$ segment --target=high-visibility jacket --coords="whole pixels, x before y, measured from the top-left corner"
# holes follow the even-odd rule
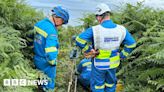
[[[87,42],[92,42],[94,49],[98,49],[100,53],[97,57],[94,58],[94,63],[95,67],[103,70],[115,68],[119,66],[120,62],[120,58],[126,58],[131,52],[136,45],[136,43],[134,39],[131,35],[126,28],[120,25],[118,25],[112,22],[112,20],[107,20],[102,23],[102,24],[89,28],[85,31],[80,34],[76,39],[76,44],[81,48],[83,52],[88,52],[93,48],[89,46],[88,47]],[[121,44],[124,44],[124,46],[123,50],[122,50],[119,55],[119,48]]]
[[[58,39],[58,35],[57,30],[53,23],[47,18],[45,19],[40,21],[35,24],[34,29],[36,32],[36,34],[34,38],[34,49],[35,57],[42,58],[48,62],[50,63],[48,64],[55,65],[56,63],[56,61],[58,53],[59,44]]]
[[[83,59],[80,63],[77,68],[77,72],[80,74],[79,77],[80,82],[84,85],[89,86],[90,85],[91,73],[91,67],[92,63],[91,62],[91,58],[89,59],[85,59],[87,58]]]

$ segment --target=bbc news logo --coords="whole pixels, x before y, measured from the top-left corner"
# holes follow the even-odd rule
[[[41,85],[47,85],[48,84],[48,80],[34,80],[20,79],[3,79],[3,85],[6,86],[28,86]]]

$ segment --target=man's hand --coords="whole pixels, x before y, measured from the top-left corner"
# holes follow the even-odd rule
[[[95,57],[99,54],[98,50],[91,49],[91,51],[87,53],[84,53],[84,55],[86,58],[90,58]]]
[[[89,53],[84,53],[85,58],[90,58],[94,57],[94,54],[91,52],[87,52]]]
[[[121,58],[119,59],[122,61],[125,59],[120,57]],[[117,54],[117,55],[121,56],[120,55],[119,51]]]

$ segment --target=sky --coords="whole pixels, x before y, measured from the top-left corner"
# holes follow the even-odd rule
[[[137,1],[141,2],[142,1],[146,1],[143,3],[147,6],[149,6],[155,8],[159,8],[164,9],[164,0],[26,0],[26,3],[39,10],[42,10],[44,13],[46,17],[50,12],[50,11],[54,6],[59,5],[63,6],[68,9],[70,16],[69,26],[70,25],[71,25],[75,26],[81,24],[78,19],[83,17],[85,13],[94,13],[94,10],[97,4],[102,3],[104,3],[108,4],[112,11],[120,10],[125,3],[130,3],[134,5],[135,5]]]

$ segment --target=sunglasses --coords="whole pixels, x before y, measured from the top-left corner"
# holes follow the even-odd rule
[[[95,17],[99,17],[98,16],[102,17],[104,15],[95,15]]]

